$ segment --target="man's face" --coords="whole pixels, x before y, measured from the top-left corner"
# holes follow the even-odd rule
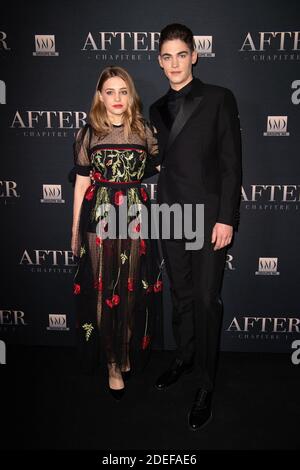
[[[192,65],[196,63],[197,59],[197,55],[196,51],[191,52],[187,44],[183,41],[179,39],[174,39],[163,42],[160,54],[158,58],[160,66],[161,66],[170,82],[171,87],[178,90],[188,83],[192,78]]]

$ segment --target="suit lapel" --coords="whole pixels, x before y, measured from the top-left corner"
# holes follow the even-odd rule
[[[172,124],[171,120],[169,116],[167,105],[167,95],[165,95],[162,100],[162,101],[157,107],[158,113],[158,117],[160,121],[159,125],[158,123],[158,127],[160,130],[160,138],[159,142],[160,148],[160,153],[163,159],[164,157],[165,151],[169,136],[170,131]]]
[[[161,119],[162,120],[167,132],[170,132],[170,130],[172,126],[172,122],[170,117],[169,114],[167,103],[167,98],[165,97],[163,101],[159,106],[158,108]]]
[[[179,134],[203,99],[203,82],[195,77],[193,80],[193,85],[191,90],[185,98],[179,111],[172,125],[169,115],[167,104],[167,94],[162,98],[157,108],[161,124],[161,129],[163,136],[160,142],[161,147],[160,151],[163,156],[165,156],[165,152],[170,148],[176,138]]]
[[[192,96],[189,93],[185,98],[175,119],[172,126],[166,148],[168,150],[191,116],[195,110],[199,105],[203,98],[203,96]]]

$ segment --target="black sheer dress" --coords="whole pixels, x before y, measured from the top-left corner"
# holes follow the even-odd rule
[[[123,125],[114,127],[109,134],[101,139],[88,124],[78,132],[74,147],[75,168],[78,175],[88,176],[92,173],[91,184],[86,190],[81,209],[77,231],[75,254],[78,258],[78,265],[74,280],[74,289],[77,311],[77,327],[81,361],[86,370],[94,370],[100,362],[113,363],[123,369],[129,361],[133,366],[136,356],[147,357],[155,327],[162,324],[162,265],[156,240],[142,238],[142,225],[147,222],[151,226],[148,220],[144,220],[144,212],[135,211],[134,215],[128,216],[127,221],[130,230],[135,233],[135,240],[129,236],[124,238],[104,236],[110,222],[110,211],[112,207],[118,212],[125,203],[129,211],[130,205],[143,205],[149,208],[150,202],[147,192],[141,184],[148,158],[158,166],[158,147],[154,131],[146,124],[146,140],[135,134],[131,135],[129,141],[125,142]],[[162,331],[156,331],[160,336]]]

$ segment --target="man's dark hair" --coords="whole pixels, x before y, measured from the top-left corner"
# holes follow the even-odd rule
[[[174,23],[169,25],[162,29],[160,34],[159,47],[159,52],[161,52],[162,45],[166,41],[175,39],[179,39],[186,43],[192,53],[195,49],[195,45],[192,31],[186,26],[178,23]]]

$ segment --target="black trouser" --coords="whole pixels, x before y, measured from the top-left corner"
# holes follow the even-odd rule
[[[209,237],[206,237],[202,250],[189,251],[185,250],[185,242],[181,240],[162,240],[162,248],[170,283],[173,307],[173,329],[175,340],[177,344],[176,358],[185,362],[194,362],[195,368],[195,378],[200,386],[208,390],[212,390],[214,382],[219,345],[220,329],[222,321],[222,302],[220,298],[220,292],[226,257],[226,248],[214,251]]]

